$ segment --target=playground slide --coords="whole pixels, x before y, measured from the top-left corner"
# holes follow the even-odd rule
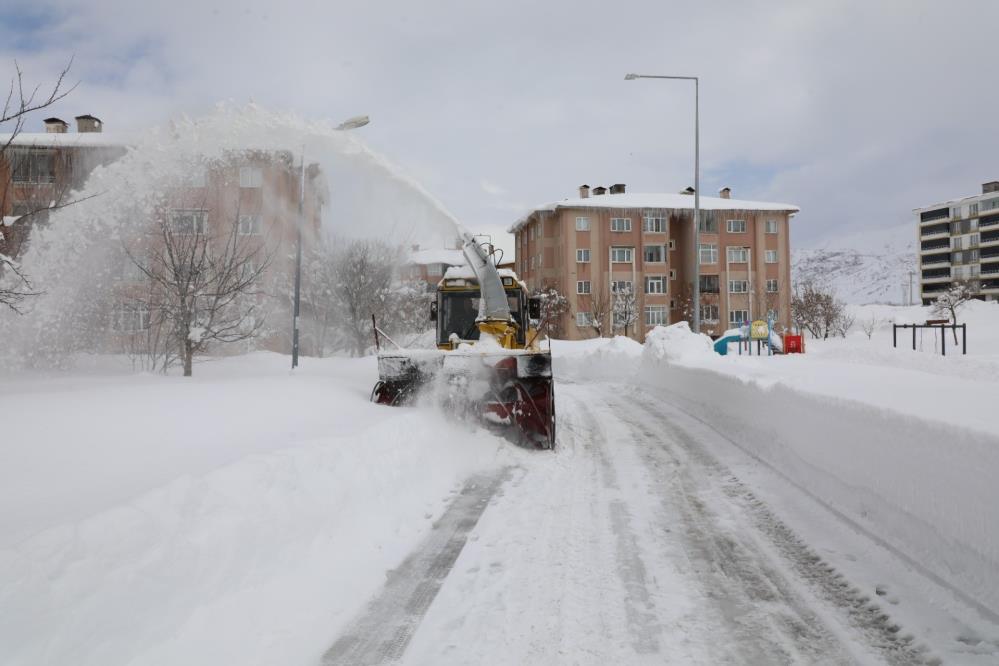
[[[721,355],[727,355],[729,343],[738,343],[742,338],[738,335],[730,335],[718,339],[714,344],[714,350]]]
[[[726,335],[718,339],[714,344],[714,350],[721,355],[727,355],[729,343],[737,343],[742,339],[740,335],[736,334],[734,335]],[[775,353],[783,353],[783,342],[781,336],[775,332],[771,331],[770,336],[770,343]]]

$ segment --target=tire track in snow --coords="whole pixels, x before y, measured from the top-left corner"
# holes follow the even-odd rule
[[[511,470],[507,469],[491,476],[475,476],[467,481],[457,497],[434,525],[433,529],[417,550],[408,556],[398,568],[390,572],[385,587],[369,604],[364,612],[322,657],[321,666],[356,666],[393,663],[401,658],[412,637],[463,549],[470,533],[495,494],[509,476]]]
[[[664,452],[685,468],[696,466],[717,480],[716,484],[730,503],[749,518],[757,529],[815,594],[845,614],[846,621],[858,631],[868,645],[888,663],[897,665],[936,664],[940,661],[928,653],[925,647],[915,644],[911,635],[901,633],[900,628],[878,605],[855,588],[813,551],[725,466],[711,455],[676,419],[663,414],[664,404],[646,399],[634,390],[627,400],[621,400],[622,408],[635,414],[635,423],[654,421],[659,433],[641,427],[650,445],[650,464],[654,464],[652,451]],[[768,586],[798,617],[782,614],[784,626],[777,626],[797,649],[801,649],[809,660],[821,659],[823,654],[814,647],[824,644],[833,650],[836,640],[819,625],[820,618],[789,586],[780,572],[766,564],[767,556],[745,541],[714,535],[716,553],[727,565],[721,566],[727,580],[738,581],[750,596]],[[681,485],[697,517],[694,522],[717,521],[708,515],[689,472],[681,476]],[[748,556],[761,564],[748,570],[742,560]],[[701,534],[696,539],[702,543],[711,534]],[[671,403],[668,408],[687,414]],[[662,438],[662,432],[669,435],[668,441]],[[676,446],[669,446],[670,439]]]

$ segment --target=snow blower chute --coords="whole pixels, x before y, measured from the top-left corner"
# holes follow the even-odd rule
[[[449,268],[439,283],[430,316],[436,322],[437,350],[380,350],[378,356],[379,380],[372,392],[372,400],[380,404],[397,405],[412,401],[420,394],[436,394],[449,410],[477,415],[490,424],[513,428],[526,440],[545,448],[553,448],[555,440],[555,414],[550,352],[539,349],[537,330],[530,326],[531,321],[540,319],[540,300],[527,297],[526,287],[513,271],[497,268],[492,248],[466,234],[462,250],[469,265]]]

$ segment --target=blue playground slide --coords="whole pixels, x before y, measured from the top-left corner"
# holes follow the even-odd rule
[[[728,345],[730,342],[734,342],[738,343],[742,338],[738,335],[731,335],[733,336],[728,336],[718,339],[714,344],[714,350],[721,355],[727,355],[728,351]]]

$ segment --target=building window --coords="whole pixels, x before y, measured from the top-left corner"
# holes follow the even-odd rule
[[[768,309],[767,314],[767,319],[776,322],[779,318],[779,313],[778,309]]]
[[[590,263],[590,249],[576,249],[576,259],[577,263]]]
[[[169,226],[172,233],[179,235],[202,235],[207,233],[207,211],[201,210],[174,210],[169,212]]]
[[[727,261],[730,263],[748,263],[748,249],[743,247],[727,247]]]
[[[666,281],[664,276],[647,276],[645,279],[645,294],[663,294],[666,290]]]
[[[769,293],[778,293],[778,279],[767,279],[766,284],[766,291]]]
[[[611,281],[611,287],[612,293],[619,293],[624,294],[633,292],[633,285],[632,281],[626,280]]]
[[[665,218],[661,217],[643,217],[643,232],[652,233],[664,233],[666,226]]]
[[[9,154],[13,169],[12,181],[16,183],[51,183],[55,181],[54,156],[50,150],[12,150]]]
[[[715,220],[713,211],[707,210],[700,210],[700,217],[698,227],[700,233],[711,233],[715,234],[718,232],[717,221]]]
[[[699,291],[702,293],[719,293],[720,287],[719,275],[699,275]]]
[[[258,188],[262,187],[262,170],[260,167],[248,166],[240,167],[239,174],[239,182],[241,188]]]
[[[765,250],[765,263],[774,264],[778,262],[778,250]]]
[[[577,281],[577,294],[591,294],[591,285],[590,281]]]
[[[719,309],[718,305],[712,304],[702,304],[700,307],[700,319],[704,322],[717,322],[719,319]]]
[[[718,264],[718,248],[717,244],[699,244],[700,258],[700,264]]]
[[[611,218],[610,223],[611,232],[631,232],[631,218]]]
[[[431,263],[427,264],[426,272],[428,276],[434,276],[432,277],[442,276],[444,272],[444,268],[443,263],[438,262],[436,263]]]
[[[587,217],[575,217],[575,225],[576,231],[590,231],[590,219]]]
[[[778,234],[778,220],[768,219],[765,224],[765,233],[770,234]]]
[[[666,307],[662,305],[645,306],[645,322],[646,326],[666,325],[667,321]]]
[[[729,280],[729,293],[735,294],[746,293],[748,292],[748,281],[744,280]]]
[[[675,243],[675,239],[670,239],[668,242],[668,246],[670,250],[675,250],[676,245]]]
[[[746,220],[727,220],[727,231],[730,233],[746,233]]]
[[[651,263],[661,263],[666,261],[665,250],[665,246],[661,245],[646,245],[644,248],[644,261]]]
[[[114,331],[125,333],[131,333],[148,330],[150,326],[150,312],[147,306],[142,303],[116,303],[112,309],[112,327]]]
[[[611,261],[614,263],[631,263],[633,260],[633,248],[627,247],[611,247]]]
[[[740,325],[749,321],[749,315],[748,310],[731,310],[729,313],[729,323],[731,324]]]
[[[122,253],[118,266],[116,279],[128,283],[144,282],[148,278],[144,262],[139,262],[137,257],[131,256],[127,253]]]
[[[978,215],[979,211],[979,203],[974,203],[969,205],[969,216],[973,217]]]
[[[669,279],[672,280],[676,280],[677,278],[677,274],[675,270],[670,270],[669,273]]]
[[[592,320],[590,312],[576,312],[576,325],[579,327],[587,327],[592,325]]]
[[[259,235],[261,232],[261,223],[260,216],[252,215],[240,215],[238,223],[238,235]]]

